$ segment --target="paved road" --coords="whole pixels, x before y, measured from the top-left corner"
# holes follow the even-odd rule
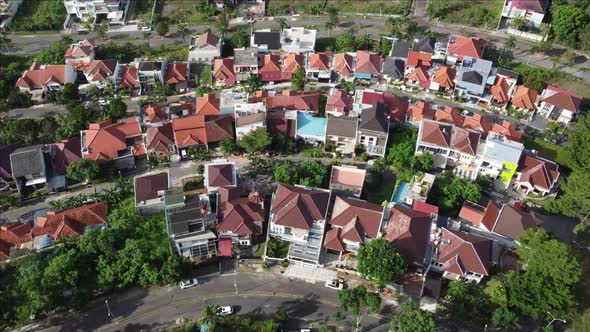
[[[175,287],[168,287],[145,290],[134,290],[107,299],[115,319],[108,318],[105,302],[99,301],[85,312],[72,314],[70,318],[52,327],[36,326],[34,330],[47,332],[62,331],[148,331],[172,325],[179,318],[197,319],[204,306],[209,302],[221,305],[233,305],[239,314],[247,313],[272,315],[279,308],[283,308],[291,319],[288,328],[299,328],[306,327],[313,323],[322,323],[337,324],[332,319],[332,315],[338,308],[336,293],[320,284],[312,284],[270,273],[263,274],[239,274],[236,279],[240,295],[235,295],[234,277],[229,275],[207,279],[201,279],[201,286],[185,290]],[[387,331],[389,327],[389,320],[380,315],[364,317],[363,321],[364,331]],[[395,307],[384,305],[380,314],[391,316]]]

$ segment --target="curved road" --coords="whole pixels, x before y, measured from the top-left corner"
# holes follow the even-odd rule
[[[49,332],[62,331],[147,331],[159,329],[172,325],[180,318],[196,320],[204,306],[210,302],[221,305],[232,305],[239,314],[247,313],[272,316],[278,308],[284,309],[290,317],[287,328],[299,328],[308,327],[313,324],[325,323],[345,327],[350,326],[348,322],[333,322],[332,314],[338,310],[338,305],[335,291],[326,288],[320,283],[312,284],[297,280],[290,279],[269,272],[264,274],[242,273],[236,277],[239,293],[235,294],[234,275],[228,275],[200,280],[201,286],[183,290],[177,287],[166,287],[143,290],[136,289],[107,299],[114,319],[108,316],[106,306],[102,300],[98,301],[87,310],[81,313],[73,313],[57,326],[42,325],[31,327],[35,330]],[[363,331],[388,331],[390,320],[381,315],[363,317]],[[391,316],[394,307],[383,305],[381,314]]]

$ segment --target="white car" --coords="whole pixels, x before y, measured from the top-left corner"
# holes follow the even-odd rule
[[[216,315],[221,316],[229,315],[233,314],[233,308],[230,306],[219,306],[217,310]]]
[[[325,286],[325,287],[336,290],[341,290],[344,288],[344,284],[343,280],[339,279],[332,279],[334,280],[330,280],[326,281]]]
[[[180,282],[180,288],[183,289],[191,288],[199,285],[198,279],[196,278],[193,278],[183,281]]]

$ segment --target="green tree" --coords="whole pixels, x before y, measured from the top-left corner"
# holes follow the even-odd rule
[[[355,41],[355,37],[349,32],[344,32],[336,38],[335,43],[335,52],[338,53],[350,52],[354,51],[356,46]]]
[[[280,30],[283,30],[288,28],[289,27],[286,21],[286,18],[284,17],[276,17],[275,20],[279,26]]]
[[[107,39],[107,37],[108,27],[104,25],[100,24],[101,25],[97,25],[94,29],[94,31],[100,39],[104,40],[103,41]]]
[[[66,51],[73,42],[73,39],[67,36],[51,43],[49,47],[45,48],[36,58],[37,63],[42,64],[64,64],[64,55]]]
[[[420,309],[419,304],[413,301],[411,301],[401,305],[401,312],[392,319],[391,326],[391,332],[436,332],[436,324],[432,314],[426,311]]]
[[[414,160],[414,165],[413,169],[417,170],[418,171],[427,172],[433,169],[434,163],[432,155],[429,153],[422,153],[422,154],[415,157]]]
[[[271,138],[266,128],[258,128],[242,136],[238,143],[241,148],[245,149],[247,153],[252,154],[252,153],[264,151],[271,142]]]
[[[109,103],[109,117],[113,120],[124,118],[126,115],[127,110],[127,106],[123,101],[121,97],[117,97],[112,99],[111,99]]]
[[[262,83],[259,77],[257,76],[251,76],[244,82],[243,87],[244,91],[250,94],[254,94],[255,92],[260,90],[262,87]]]
[[[186,40],[186,35],[187,37],[190,33],[190,31],[186,22],[181,22],[176,25],[177,30],[177,34],[180,35],[184,43]]]
[[[284,161],[284,162],[276,164],[273,171],[273,177],[275,182],[289,185],[293,185],[297,183],[299,179],[298,170],[290,161]]]
[[[224,10],[218,15],[217,19],[214,23],[214,24],[217,29],[217,30],[221,35],[223,38],[229,29],[229,14],[227,11],[227,7],[224,7]]]
[[[429,203],[438,206],[441,210],[443,215],[455,216],[458,215],[459,210],[465,201],[477,202],[481,198],[480,187],[475,183],[455,176],[446,170],[442,175],[437,177],[435,181],[429,197]]]
[[[165,36],[169,31],[169,25],[167,21],[165,20],[160,20],[156,25],[155,29],[158,35],[162,37],[166,37]]]
[[[298,183],[305,186],[310,187],[325,187],[327,184],[329,173],[328,168],[320,162],[316,161],[305,160],[300,163],[297,171],[299,178]]]
[[[493,313],[491,321],[493,326],[501,329],[506,331],[510,331],[517,330],[520,326],[519,322],[519,318],[517,314],[510,310],[505,306],[497,307]]]
[[[151,33],[150,31],[147,31],[143,32],[143,38],[145,42],[148,46],[150,45]]]
[[[272,149],[277,152],[282,154],[286,154],[290,153],[295,150],[295,146],[294,142],[290,139],[286,138],[283,134],[278,134],[272,137]]]
[[[330,31],[336,28],[337,28],[340,22],[339,21],[338,11],[335,7],[331,6],[327,9],[328,13],[328,19],[326,23],[325,24],[325,29],[328,30],[330,37]]]
[[[568,144],[566,147],[568,161],[566,165],[574,170],[586,171],[590,172],[590,116],[580,116],[578,119],[578,129],[568,136]]]
[[[587,24],[586,15],[582,9],[565,5],[552,6],[552,28],[556,41],[564,42],[569,46],[574,46],[578,35]]]
[[[516,37],[512,35],[510,35],[510,36],[506,38],[503,48],[503,52],[505,55],[506,51],[507,50],[513,50],[516,45]]]
[[[430,19],[439,18],[444,17],[449,10],[452,10],[452,6],[450,6],[449,2],[445,0],[432,0],[428,2],[427,7],[427,14]]]
[[[304,68],[302,67],[298,67],[291,78],[291,82],[296,91],[303,91],[305,86],[306,78],[306,72]]]
[[[482,286],[461,281],[451,281],[449,284],[446,297],[446,308],[453,318],[461,320],[470,321],[478,323],[486,323],[489,318],[488,314],[490,307],[490,302],[488,297],[483,291]]]
[[[71,179],[79,181],[89,181],[97,179],[100,173],[100,168],[98,164],[94,160],[88,159],[80,159],[79,161],[73,162],[69,164],[66,170],[66,176]]]
[[[234,155],[238,153],[239,149],[237,145],[233,139],[229,137],[228,137],[221,141],[219,147],[224,156]]]
[[[340,314],[348,313],[352,314],[354,318],[353,326],[357,332],[361,327],[361,323],[363,316],[372,313],[376,313],[380,310],[381,304],[381,299],[378,294],[369,292],[364,286],[360,285],[353,289],[339,290],[337,295],[340,306]]]
[[[212,82],[212,73],[210,64],[202,67],[202,69],[199,76],[199,82],[200,86],[211,86]]]
[[[579,35],[579,40],[580,40],[579,44],[582,50],[590,50],[590,23],[588,23],[584,29],[583,29]]]
[[[248,30],[244,29],[240,29],[234,32],[233,32],[230,38],[230,42],[234,49],[235,48],[239,48],[248,47],[250,44],[250,36]]]
[[[217,326],[219,320],[217,315],[217,311],[219,307],[220,306],[210,303],[205,306],[206,307],[202,310],[201,314],[199,318],[199,323],[207,326],[207,331],[215,331],[215,327]]]
[[[513,18],[510,23],[512,27],[513,28],[517,30],[522,30],[525,26],[527,22],[527,20],[524,16],[520,15],[520,16]]]
[[[392,246],[390,242],[383,238],[379,238],[363,245],[359,248],[357,257],[358,263],[357,271],[369,280],[376,283],[382,288],[387,285],[400,280],[405,275],[406,264],[403,258],[397,250]]]

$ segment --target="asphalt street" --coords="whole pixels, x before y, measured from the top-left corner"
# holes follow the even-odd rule
[[[335,291],[326,288],[320,283],[312,284],[270,273],[260,274],[241,274],[236,277],[239,294],[235,293],[234,276],[229,275],[207,279],[200,279],[201,286],[183,290],[178,287],[165,287],[146,290],[137,289],[115,296],[106,298],[113,316],[109,316],[104,299],[99,300],[88,309],[81,313],[72,313],[69,318],[52,327],[44,327],[42,323],[34,327],[34,330],[47,332],[66,331],[149,331],[172,325],[180,318],[196,320],[206,304],[231,305],[238,314],[251,314],[272,317],[278,308],[284,309],[290,318],[287,328],[299,328],[308,327],[313,324],[326,323],[343,327],[351,326],[347,323],[333,321],[332,314],[338,310],[338,305]],[[389,319],[382,317],[381,314],[390,316],[395,308],[384,304],[379,315],[367,316],[363,318],[363,331],[387,331],[389,327]]]

